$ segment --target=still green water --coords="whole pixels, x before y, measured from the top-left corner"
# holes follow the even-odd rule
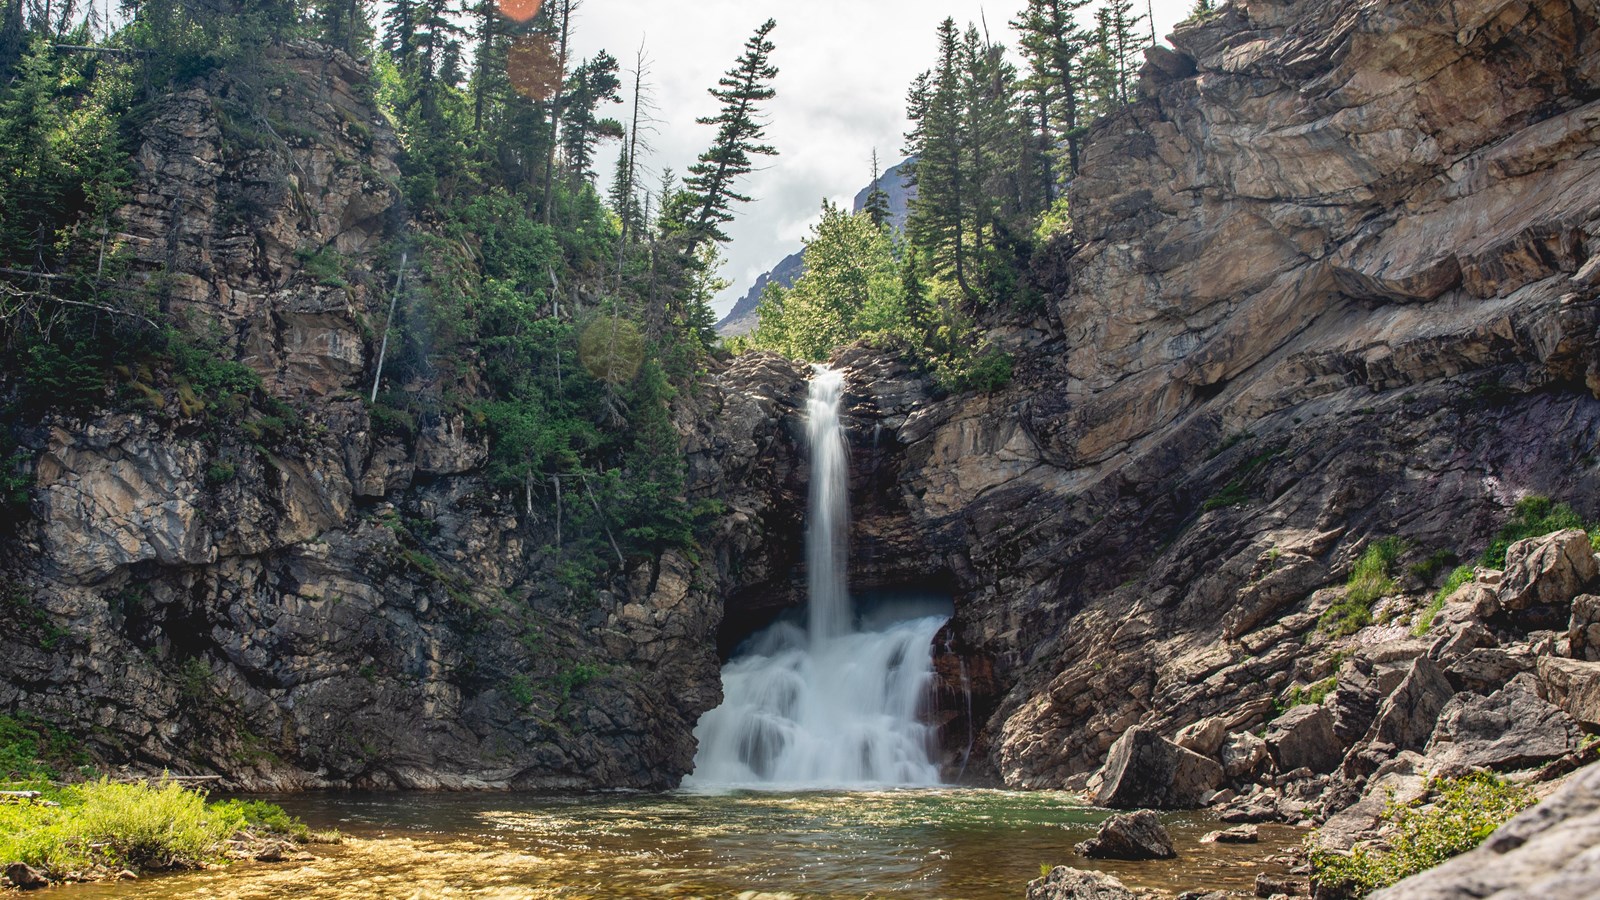
[[[272,798],[317,829],[337,828],[349,838],[343,846],[310,847],[317,860],[237,865],[207,872],[153,877],[136,882],[57,889],[48,893],[81,898],[214,898],[236,900],[395,898],[788,898],[926,898],[1019,900],[1044,863],[1102,869],[1135,886],[1175,893],[1196,888],[1251,890],[1257,872],[1282,872],[1282,863],[1270,861],[1301,839],[1293,828],[1263,829],[1263,844],[1244,846],[1198,844],[1200,835],[1221,825],[1199,814],[1168,819],[1181,856],[1176,862],[1092,863],[1073,854],[1073,843],[1089,838],[1107,812],[1085,808],[1075,795],[964,790],[864,793],[607,794],[560,798],[513,795],[319,795]]]

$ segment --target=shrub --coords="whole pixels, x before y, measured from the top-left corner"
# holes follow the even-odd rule
[[[1531,496],[1518,502],[1513,509],[1513,514],[1486,550],[1481,561],[1487,568],[1504,569],[1506,562],[1506,554],[1510,546],[1518,541],[1563,530],[1586,527],[1578,514],[1568,504],[1555,504],[1547,497]]]
[[[103,780],[63,789],[56,797],[59,807],[29,806],[0,806],[0,858],[27,863],[56,877],[96,866],[150,870],[196,867],[221,857],[222,843],[245,825],[244,817],[236,808],[207,808],[204,796],[171,781],[158,785],[113,783]]]
[[[1428,795],[1435,798],[1430,806],[1422,806],[1420,801],[1401,806],[1393,805],[1386,809],[1383,817],[1395,827],[1388,852],[1358,848],[1348,856],[1325,851],[1312,852],[1313,879],[1320,897],[1326,892],[1334,896],[1363,896],[1391,885],[1478,846],[1500,826],[1535,801],[1527,789],[1506,783],[1489,773],[1475,773],[1459,779],[1436,780],[1430,784]]]
[[[1328,678],[1305,687],[1294,686],[1280,705],[1280,711],[1286,711],[1301,705],[1320,705],[1328,695],[1337,689],[1338,683],[1337,675]]]
[[[1413,634],[1419,637],[1424,636],[1430,630],[1435,618],[1444,607],[1450,596],[1473,579],[1474,571],[1471,566],[1460,566],[1454,570],[1435,596],[1429,606],[1420,616],[1413,629]]]

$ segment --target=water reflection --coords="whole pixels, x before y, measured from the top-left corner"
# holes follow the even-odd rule
[[[1090,836],[1105,812],[1086,809],[1071,795],[942,790],[845,794],[611,795],[553,798],[506,795],[346,795],[278,798],[316,828],[338,827],[352,839],[313,863],[249,864],[211,872],[154,878],[124,884],[60,889],[76,898],[220,898],[238,900],[473,897],[478,898],[900,897],[1016,900],[1043,863],[1089,866],[1070,851],[1073,844]],[[1265,860],[1299,842],[1295,830],[1263,828],[1264,844],[1253,846],[1200,845],[1197,838],[1217,823],[1196,815],[1169,819],[1182,857],[1174,862],[1092,864],[1135,886],[1174,893],[1197,888],[1250,890],[1259,871],[1282,872],[1282,866]]]

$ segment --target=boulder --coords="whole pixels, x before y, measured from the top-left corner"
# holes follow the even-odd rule
[[[1523,674],[1489,697],[1463,693],[1452,698],[1440,715],[1426,755],[1435,760],[1435,774],[1460,775],[1477,768],[1508,770],[1535,765],[1560,757],[1577,747],[1581,729],[1571,716],[1539,697],[1537,682],[1532,674]]]
[[[1259,842],[1259,828],[1253,825],[1242,825],[1231,828],[1207,833],[1200,839],[1201,843],[1252,844]]]
[[[1534,670],[1535,660],[1531,654],[1507,649],[1480,647],[1467,652],[1448,666],[1446,676],[1453,688],[1459,691],[1487,694],[1499,689],[1516,676]]]
[[[1600,596],[1590,595],[1581,595],[1574,599],[1568,634],[1569,654],[1574,659],[1589,661],[1600,661]]]
[[[1433,627],[1470,625],[1489,619],[1500,612],[1497,588],[1484,582],[1481,577],[1464,585],[1448,598],[1445,606],[1435,618]]]
[[[1589,535],[1581,529],[1571,529],[1548,535],[1517,542],[1507,550],[1507,565],[1497,598],[1505,610],[1524,610],[1540,605],[1569,603],[1594,581],[1600,572]]]
[[[1241,732],[1227,736],[1219,750],[1220,757],[1226,778],[1237,780],[1259,773],[1271,757],[1267,744],[1262,738],[1247,732]]]
[[[1180,747],[1208,757],[1215,757],[1228,731],[1228,720],[1221,717],[1213,717],[1196,722],[1180,730],[1173,741]]]
[[[1455,692],[1445,675],[1434,662],[1426,657],[1419,657],[1412,664],[1403,680],[1381,706],[1377,717],[1364,742],[1369,744],[1383,743],[1392,745],[1396,751],[1422,749],[1433,732],[1440,713]]]
[[[1600,880],[1600,853],[1596,852],[1596,835],[1600,835],[1600,766],[1592,766],[1577,773],[1550,798],[1502,826],[1481,847],[1372,895],[1370,900],[1455,900],[1462,897],[1535,898],[1542,900],[1593,900]]]
[[[1546,698],[1580,723],[1590,726],[1600,726],[1600,663],[1553,657],[1541,657],[1538,662],[1538,677]]]
[[[1344,747],[1335,733],[1333,718],[1323,706],[1307,704],[1292,708],[1268,725],[1264,739],[1280,771],[1287,772],[1303,768],[1319,773],[1331,772],[1338,765],[1344,754]]]
[[[1219,786],[1223,779],[1223,769],[1217,762],[1178,746],[1149,729],[1137,726],[1130,729],[1111,746],[1105,766],[1100,772],[1100,783],[1092,798],[1095,805],[1119,809],[1150,808],[1165,809],[1198,808],[1208,794]]]
[[[1027,891],[1027,900],[1147,900],[1151,895],[1131,891],[1115,878],[1098,872],[1086,871],[1065,867],[1056,867],[1046,876],[1030,882]]]
[[[4,874],[12,886],[22,890],[32,890],[44,888],[49,886],[49,880],[37,870],[23,863],[18,862],[7,866]]]
[[[1177,855],[1168,832],[1154,811],[1142,810],[1137,812],[1115,815],[1102,824],[1095,838],[1078,844],[1075,848],[1078,853],[1089,858],[1130,860],[1171,859]]]
[[[1339,852],[1351,850],[1358,841],[1370,838],[1380,826],[1385,812],[1392,803],[1403,804],[1422,797],[1426,793],[1427,779],[1421,770],[1422,758],[1415,753],[1407,752],[1382,768],[1367,781],[1365,790],[1357,802],[1332,815],[1311,837],[1313,849]]]

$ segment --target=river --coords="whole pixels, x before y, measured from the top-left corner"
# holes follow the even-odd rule
[[[1203,832],[1222,826],[1200,813],[1167,816],[1181,858],[1164,862],[1093,862],[1074,856],[1072,844],[1090,837],[1107,812],[1085,808],[1075,795],[950,789],[852,793],[603,794],[556,798],[509,794],[441,795],[306,795],[270,798],[318,829],[337,828],[348,838],[343,846],[312,846],[316,860],[272,864],[244,863],[204,872],[153,876],[139,881],[53,889],[48,895],[125,900],[200,898],[211,900],[355,900],[359,898],[740,898],[744,900],[893,897],[927,900],[1019,900],[1043,864],[1101,868],[1133,886],[1175,893],[1198,888],[1252,890],[1257,872],[1282,873],[1282,863],[1264,861],[1296,845],[1304,834],[1291,828],[1263,827],[1263,844],[1242,846],[1197,843]]]

